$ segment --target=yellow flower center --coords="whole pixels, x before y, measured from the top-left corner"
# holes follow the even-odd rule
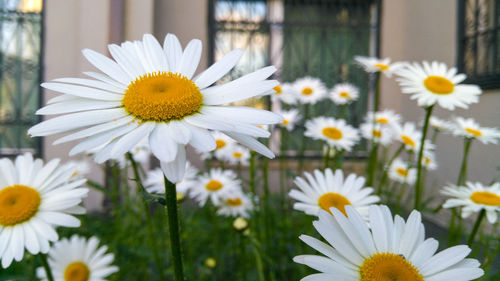
[[[403,256],[391,253],[377,253],[365,260],[359,270],[360,272],[360,281],[424,281],[423,276],[414,265],[403,257]]]
[[[374,137],[380,138],[382,135],[381,131],[379,130],[373,130],[372,133]]]
[[[500,206],[500,196],[494,193],[486,191],[475,191],[470,197],[470,198],[474,203],[492,206]]]
[[[330,208],[333,207],[337,208],[340,211],[345,215],[348,216],[346,215],[345,206],[347,205],[351,205],[350,201],[345,197],[344,196],[337,193],[330,192],[322,195],[318,200],[318,205],[324,210],[330,213]]]
[[[240,206],[242,205],[242,201],[241,198],[237,197],[235,198],[230,198],[226,199],[227,204],[230,206],[235,207]]]
[[[235,158],[241,158],[243,155],[243,153],[239,152],[234,152],[233,155]]]
[[[414,147],[416,146],[415,142],[409,137],[405,135],[403,135],[402,137],[401,135],[401,140],[402,140],[404,144],[409,146]]]
[[[302,94],[307,96],[312,94],[313,93],[313,89],[309,87],[306,87],[302,89]]]
[[[205,187],[208,190],[214,192],[221,189],[223,186],[223,185],[220,181],[214,180],[212,180],[208,182]]]
[[[444,77],[431,75],[424,80],[424,86],[431,92],[435,94],[444,95],[450,94],[453,92],[454,88],[455,85],[448,79]]]
[[[398,168],[397,167],[396,172],[403,177],[407,177],[408,173],[408,170],[403,168]]]
[[[384,124],[388,124],[389,122],[390,121],[386,118],[380,117],[382,118],[377,118],[376,121],[378,123]]]
[[[340,92],[339,96],[347,99],[350,99],[351,97],[348,92],[342,91],[344,92]]]
[[[4,227],[13,226],[29,220],[37,213],[41,202],[41,198],[38,191],[30,187],[22,185],[13,185],[0,190],[0,225]]]
[[[428,165],[429,164],[433,161],[428,157],[424,157],[423,159],[424,163]]]
[[[377,64],[373,65],[381,71],[385,71],[389,69],[389,65],[380,63],[375,63]]]
[[[289,124],[289,120],[285,119],[284,119],[282,123],[284,125],[288,125]]]
[[[86,264],[85,264],[81,262],[74,262],[67,266],[67,267],[64,274],[64,280],[67,281],[85,281],[89,280],[90,274],[90,272]]]
[[[338,140],[342,138],[343,135],[341,130],[338,129],[333,127],[326,127],[322,130],[322,134],[327,137],[334,140]]]
[[[467,128],[464,130],[471,134],[475,136],[476,137],[480,137],[482,136],[482,132],[481,131],[470,128]]]
[[[274,93],[278,95],[282,94],[282,90],[281,86],[277,85],[279,86],[276,86],[272,89],[274,89],[276,93]]]
[[[220,149],[225,147],[226,146],[226,142],[225,141],[221,139],[217,139],[216,142],[216,149]]]
[[[129,85],[125,92],[122,102],[122,104],[127,112],[143,121],[151,121],[162,122],[174,120],[180,120],[187,116],[197,113],[201,109],[203,97],[199,89],[193,81],[181,75],[170,72],[157,72],[146,74],[138,78]]]

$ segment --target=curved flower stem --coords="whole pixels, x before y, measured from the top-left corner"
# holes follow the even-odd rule
[[[154,233],[154,224],[150,212],[148,204],[144,196],[141,196],[145,215],[146,217],[146,227],[153,253],[154,260],[156,265],[160,280],[166,280],[163,274],[163,268],[161,260],[159,253],[159,248]],[[131,163],[135,178],[136,183],[141,193],[146,192],[142,182],[138,166],[132,154],[129,151],[126,156]]]
[[[243,233],[239,233],[239,253],[241,280],[245,281],[247,280],[247,276],[246,257],[246,250],[245,237]]]
[[[38,256],[40,259],[42,265],[44,269],[46,274],[47,280],[52,281],[54,281],[54,278],[50,267],[47,260],[46,254],[40,253],[39,252]]]
[[[379,108],[380,96],[380,90],[381,78],[381,74],[382,73],[378,72],[376,74],[375,72],[376,85],[375,90],[375,94],[373,107],[373,111],[376,112],[377,112]]]
[[[174,268],[174,281],[184,281],[183,268],[180,240],[179,233],[179,226],[177,205],[176,194],[176,185],[169,181],[164,175],[165,191],[165,196],[167,212],[169,229],[169,234],[171,250],[172,260]]]
[[[479,229],[479,227],[484,217],[486,212],[485,209],[481,209],[481,210],[479,213],[477,218],[470,235],[468,239],[468,245],[470,248],[473,242],[474,242],[474,238],[477,233]]]
[[[471,144],[472,144],[472,139],[470,138],[465,138],[464,143],[464,152],[461,167],[458,179],[457,181],[457,185],[460,186],[464,184],[467,178],[467,166],[468,156]]]
[[[426,139],[430,116],[432,115],[433,105],[426,108],[426,114],[425,116],[421,140],[420,143],[420,147],[418,152],[417,165],[417,177],[415,185],[415,200],[414,209],[420,210],[422,198],[423,189],[422,182],[422,160],[423,156],[424,144]]]
[[[398,149],[392,156],[384,169],[383,174],[378,186],[377,190],[377,194],[380,196],[382,193],[382,189],[387,179],[388,175],[388,171],[393,162],[399,155],[403,150],[405,146],[403,143]]]
[[[326,153],[324,157],[325,157],[324,160],[324,169],[327,169],[329,166],[330,156],[332,148],[328,145],[326,145]]]

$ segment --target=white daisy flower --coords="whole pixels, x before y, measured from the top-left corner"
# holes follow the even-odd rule
[[[242,191],[236,191],[234,192],[230,192],[224,195],[220,201],[218,206],[217,214],[225,216],[238,217],[248,218],[253,208],[252,202],[249,196],[245,195]]]
[[[140,164],[145,165],[150,162],[151,151],[149,147],[149,143],[148,138],[144,138],[132,148],[129,152],[132,154],[134,161]],[[119,167],[123,169],[131,165],[129,159],[124,154],[112,159],[117,162]],[[99,147],[99,148],[91,150],[94,154],[101,150],[104,146]]]
[[[479,101],[479,96],[482,92],[478,86],[474,85],[459,84],[466,79],[466,74],[457,74],[457,68],[452,68],[448,69],[445,63],[439,63],[435,61],[431,63],[424,61],[422,65],[417,63],[409,64],[397,71],[396,74],[399,76],[398,81],[404,94],[412,94],[411,99],[416,99],[420,107],[428,107],[437,103],[442,107],[449,110],[453,110],[457,107],[464,108],[468,108],[468,105]]]
[[[467,257],[471,250],[467,245],[460,245],[448,248],[436,254],[438,247],[438,240],[431,238],[425,239],[425,231],[419,211],[413,211],[406,222],[398,214],[393,218],[388,206],[371,205],[369,211],[369,226],[351,205],[346,207],[347,217],[336,209],[332,208],[333,215],[321,210],[318,221],[312,223],[327,243],[306,235],[301,235],[300,239],[308,245],[325,256],[309,255],[295,256],[294,261],[308,266],[321,272],[300,279],[304,281],[328,281],[332,280],[355,281],[389,280],[412,281],[438,281],[449,280],[464,281],[473,280],[485,274],[478,261]]]
[[[53,245],[49,252],[49,257],[48,262],[55,280],[76,281],[103,281],[112,274],[119,270],[117,266],[113,266],[114,255],[110,253],[106,253],[108,246],[103,246],[99,247],[99,241],[95,236],[88,239],[74,235],[70,239],[64,238]],[[48,281],[44,268],[40,267],[37,270],[37,277],[44,281]]]
[[[211,86],[233,68],[243,53],[240,49],[234,50],[199,75],[193,77],[201,57],[202,47],[200,40],[192,40],[183,51],[177,38],[171,34],[167,34],[163,48],[152,35],[145,34],[142,41],[126,42],[120,45],[109,45],[109,50],[114,60],[88,49],[83,50],[84,56],[103,73],[86,72],[94,79],[64,78],[41,84],[44,88],[63,93],[36,112],[43,115],[64,114],[34,126],[28,131],[31,136],[45,136],[73,131],[78,131],[55,141],[55,144],[84,139],[70,151],[70,156],[106,144],[94,157],[98,163],[123,155],[142,139],[147,136],[153,154],[161,161],[163,171],[171,182],[178,182],[183,176],[186,156],[185,145],[189,144],[201,152],[211,151],[216,148],[216,142],[207,130],[221,131],[259,153],[272,158],[273,154],[268,148],[257,141],[256,137],[269,137],[270,133],[255,126],[259,124],[274,124],[282,121],[281,117],[271,112],[243,106],[223,106],[237,101],[273,93],[273,88],[279,84],[276,80],[265,80],[275,72],[276,67],[266,67],[235,80],[221,85]]]
[[[20,261],[23,257],[25,249],[32,254],[45,253],[49,252],[49,242],[58,241],[58,235],[55,230],[57,226],[72,227],[80,227],[80,221],[72,215],[85,213],[85,209],[79,205],[86,196],[89,190],[83,186],[87,180],[73,176],[77,170],[74,165],[59,165],[59,159],[53,159],[44,165],[43,160],[34,158],[28,153],[18,156],[14,162],[7,158],[0,159],[0,257],[3,268],[7,268],[13,260]]]
[[[392,77],[392,74],[398,69],[402,67],[404,63],[391,63],[391,59],[387,58],[381,59],[374,57],[355,56],[355,61],[362,67],[363,67],[366,72],[371,73],[382,72],[388,77]]]
[[[309,77],[298,78],[293,84],[293,87],[297,100],[304,104],[314,104],[325,97],[327,93],[327,89],[323,82],[319,78]]]
[[[286,128],[288,131],[292,131],[300,120],[302,118],[300,114],[298,109],[292,109],[288,110],[283,110],[277,113],[283,117],[283,122],[282,120],[281,126]]]
[[[305,135],[314,139],[326,141],[329,146],[334,147],[338,150],[342,150],[351,151],[353,146],[358,142],[360,138],[357,129],[356,129],[349,125],[342,119],[336,119],[329,117],[318,117],[313,119],[306,122],[305,126],[306,128]]]
[[[214,131],[212,131],[211,134],[214,139],[216,143],[216,147],[214,151],[206,152],[201,152],[201,159],[204,160],[212,158],[214,154],[216,158],[220,158],[220,155],[223,154],[225,149],[226,149],[237,142],[236,141],[224,134],[220,132]]]
[[[500,138],[500,130],[495,128],[485,127],[481,127],[474,119],[470,118],[466,119],[461,117],[457,117],[454,121],[455,125],[453,132],[455,135],[478,140],[484,144],[490,144],[488,143],[496,144]]]
[[[164,174],[160,168],[155,169],[147,172],[146,178],[144,182],[144,186],[148,192],[152,193],[165,194]],[[176,183],[176,189],[177,193],[187,194],[197,183],[197,179],[198,169],[194,166],[187,160],[184,176],[182,180]]]
[[[435,157],[435,155],[434,151],[430,150],[426,150],[424,147],[424,150],[422,160],[422,165],[425,169],[430,170],[436,170],[438,167]],[[418,162],[417,156],[419,155],[416,155],[416,158]]]
[[[379,202],[379,197],[371,194],[374,188],[364,186],[365,178],[356,176],[354,173],[345,178],[341,169],[336,170],[334,175],[331,169],[326,169],[324,173],[318,170],[314,170],[314,175],[304,172],[305,179],[300,177],[295,178],[294,183],[298,186],[300,190],[292,189],[288,195],[298,201],[294,205],[294,209],[304,212],[309,215],[318,216],[321,209],[329,212],[332,207],[336,208],[345,214],[345,206],[352,205],[361,215],[368,216],[368,206]]]
[[[213,205],[218,206],[220,202],[224,197],[228,193],[241,191],[241,181],[237,179],[237,175],[231,170],[223,170],[219,168],[212,168],[209,172],[205,173],[198,177],[197,183],[195,185],[191,190],[190,195],[192,197],[202,206],[206,204],[206,203],[209,198]]]
[[[396,127],[396,137],[397,141],[398,141],[405,145],[405,149],[413,152],[417,152],[419,149],[422,134],[420,130],[417,130],[416,126],[414,123],[410,122],[406,122],[403,126]]]
[[[226,149],[222,151],[221,152],[220,159],[227,161],[231,164],[235,165],[240,164],[244,166],[248,166],[250,157],[250,151],[246,148],[242,146],[237,144],[233,144]]]
[[[366,139],[382,145],[387,146],[391,144],[393,139],[393,133],[387,126],[383,126],[377,123],[374,123],[370,122],[368,123],[364,123],[360,125],[360,131],[362,136]]]
[[[334,86],[332,90],[330,91],[329,96],[332,101],[336,104],[338,105],[342,105],[347,104],[354,101],[358,99],[359,95],[359,89],[355,86],[349,83],[342,83]]]
[[[275,92],[275,93],[271,95],[272,100],[273,102],[280,101],[287,104],[292,105],[297,103],[297,98],[293,87],[294,86],[289,83],[283,83],[280,85],[276,86],[273,88]]]
[[[399,158],[396,158],[392,163],[390,167],[389,168],[388,175],[391,180],[396,181],[400,183],[406,183],[410,185],[414,185],[416,178],[416,169],[414,168],[409,168],[407,163],[403,161]]]
[[[439,118],[434,116],[431,116],[429,120],[429,125],[435,130],[437,130],[443,132],[450,132],[453,130],[454,126],[452,122],[445,120]]]
[[[90,172],[91,168],[91,167],[88,161],[84,160],[74,160],[66,163],[65,165],[72,166],[75,171],[73,175],[71,176],[82,178]]]
[[[462,217],[467,218],[473,213],[479,212],[483,209],[485,210],[488,221],[493,224],[497,221],[497,215],[500,210],[500,183],[497,182],[489,186],[485,186],[478,182],[476,183],[466,182],[466,186],[458,186],[453,185],[445,187],[442,193],[451,196],[452,198],[447,200],[442,207],[447,208],[462,207]]]
[[[376,113],[370,112],[368,112],[365,121],[367,123],[376,123],[381,125],[382,126],[388,126],[392,128],[396,128],[400,126],[401,115],[395,113],[393,110],[385,109],[386,110],[375,112]]]

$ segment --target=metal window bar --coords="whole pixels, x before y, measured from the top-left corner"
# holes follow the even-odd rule
[[[319,77],[331,88],[334,84],[342,82],[351,82],[360,88],[361,98],[350,109],[353,113],[348,118],[350,123],[356,126],[361,123],[369,103],[369,94],[374,88],[374,81],[369,81],[367,74],[353,62],[354,55],[378,55],[379,47],[379,24],[381,1],[377,0],[248,0],[210,0],[208,21],[209,35],[209,62],[212,63],[240,43],[239,47],[246,48],[244,57],[226,79],[234,78],[269,64],[279,66],[274,78],[284,82],[291,82],[296,79],[308,75]],[[317,117],[337,108],[331,102],[325,101],[316,106]],[[350,157],[366,156],[365,145],[360,145]],[[315,144],[307,157],[317,158],[321,149],[321,145]],[[304,129],[300,128],[296,130],[297,137],[303,134]],[[266,45],[258,49],[256,41]],[[293,157],[295,153],[293,149],[286,154]],[[269,99],[264,103],[269,107]]]
[[[500,15],[500,0],[458,0],[458,5],[457,16],[458,20],[457,31],[457,66],[459,71],[465,73],[468,77],[465,83],[472,83],[480,85],[484,89],[496,89],[500,88],[500,63],[499,50],[500,46],[499,41],[500,26],[498,22]]]
[[[2,0],[0,4],[0,157],[11,157],[29,151],[40,157],[42,153],[42,138],[30,138],[27,134],[27,130],[39,121],[39,117],[35,113],[40,106],[42,101],[40,87],[42,76],[43,32],[43,15],[41,11],[24,10],[22,5],[30,1],[10,0]],[[43,1],[38,1],[39,5],[43,5]]]

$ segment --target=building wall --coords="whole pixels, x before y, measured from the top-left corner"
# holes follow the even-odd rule
[[[409,0],[383,0],[381,36],[381,57],[390,57],[395,61],[403,60],[420,62],[424,60],[430,61],[435,60],[444,62],[450,66],[456,66],[457,36],[456,32],[457,20],[457,0],[421,0],[417,1]],[[448,135],[441,135],[437,142],[437,158],[440,168],[432,173],[429,182],[434,184],[437,189],[449,182],[454,183],[457,179],[462,156],[463,143],[461,139]],[[470,106],[469,110],[460,110],[450,111],[439,108],[434,111],[436,115],[443,118],[454,116],[474,117],[482,126],[500,127],[500,89],[491,91],[486,91],[481,95],[479,103]],[[477,142],[472,145],[469,164],[469,180],[488,183],[498,174],[496,170],[500,165],[500,149],[494,145],[485,145]],[[381,108],[391,108],[402,114],[405,120],[414,121],[419,121],[423,118],[424,110],[418,107],[415,101],[409,99],[409,96],[401,94],[399,87],[394,79],[383,78],[381,89]]]

